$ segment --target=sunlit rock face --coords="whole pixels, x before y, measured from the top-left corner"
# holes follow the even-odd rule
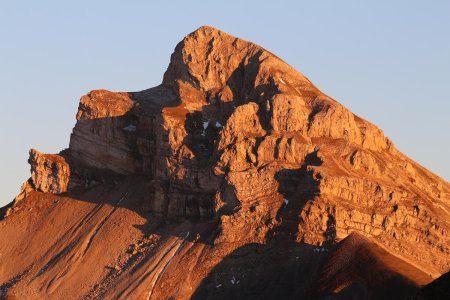
[[[382,250],[373,250],[366,262],[375,259],[381,271],[377,284],[385,285],[385,277],[404,276],[406,291],[410,284],[417,286],[450,270],[450,203],[448,182],[431,173],[398,151],[378,127],[359,117],[315,87],[307,78],[276,56],[259,46],[210,27],[201,27],[183,39],[176,47],[161,85],[139,92],[119,93],[102,90],[93,91],[81,98],[69,147],[57,156],[30,151],[32,193],[28,188],[6,220],[20,212],[20,205],[66,192],[68,197],[100,205],[109,198],[116,207],[124,206],[139,214],[148,229],[141,236],[133,230],[117,229],[119,233],[105,232],[105,238],[114,240],[118,235],[130,244],[141,246],[129,250],[120,242],[107,254],[115,271],[107,274],[93,273],[89,286],[76,291],[76,295],[136,297],[173,298],[201,298],[205,295],[232,297],[243,291],[264,290],[265,286],[247,279],[262,271],[250,263],[265,252],[268,268],[280,282],[283,271],[274,265],[279,258],[290,268],[294,266],[301,282],[295,287],[283,284],[273,285],[280,290],[274,297],[311,295],[308,287],[313,285],[314,275],[307,279],[298,274],[316,274],[323,264],[322,277],[335,263],[325,255],[346,238],[345,249],[375,244]],[[327,281],[326,289],[316,289],[328,293],[342,291],[358,279],[345,274],[346,278],[338,287]],[[120,208],[109,213],[120,214],[119,221],[128,226],[136,219]],[[51,292],[61,296],[71,288],[61,281]],[[111,215],[98,216],[100,229],[109,222]],[[64,207],[69,211],[81,203],[67,200]],[[39,291],[48,292],[50,288],[42,288],[47,281],[34,283]],[[99,212],[95,211],[79,226],[84,227]],[[43,268],[48,280],[60,277]],[[410,278],[404,270],[417,270],[418,276]],[[86,234],[89,248],[96,234]],[[372,287],[368,281],[365,285],[369,295]],[[255,267],[240,268],[241,263]],[[238,265],[233,255],[241,257]],[[107,289],[116,283],[118,289]],[[397,259],[384,259],[390,254]],[[265,273],[264,281],[272,278]],[[92,264],[96,265],[93,253]]]
[[[32,148],[29,152],[30,156],[28,161],[31,167],[31,181],[35,189],[43,192],[47,192],[57,194],[63,193],[67,191],[70,177],[70,169],[69,165],[62,156],[49,154],[44,154]]]

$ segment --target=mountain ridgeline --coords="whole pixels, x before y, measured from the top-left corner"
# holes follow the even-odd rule
[[[138,92],[92,91],[81,98],[69,147],[58,154],[46,154],[30,149],[31,178],[23,184],[21,193],[2,212],[0,223],[0,298],[11,299],[383,299],[425,298],[430,288],[421,288],[450,270],[450,184],[400,153],[378,127],[359,117],[315,87],[305,76],[262,47],[205,25],[187,36],[176,47],[161,85]]]

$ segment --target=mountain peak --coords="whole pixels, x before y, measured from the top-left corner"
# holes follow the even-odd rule
[[[212,27],[202,27],[184,38],[176,47],[161,85],[140,92],[118,93],[102,90],[91,92],[81,98],[69,148],[53,156],[30,150],[31,177],[0,222],[0,294],[18,298],[63,298],[70,294],[77,298],[188,299],[270,298],[303,298],[315,282],[322,286],[321,292],[328,294],[336,292],[363,295],[382,288],[395,289],[396,277],[401,281],[400,294],[387,292],[382,295],[411,295],[422,285],[450,269],[448,237],[450,214],[450,185],[398,151],[378,127],[362,119],[315,87],[307,78],[272,53],[253,43],[234,37]],[[348,257],[358,258],[362,252],[368,254],[355,263],[349,262]],[[367,276],[374,261],[377,267]],[[12,259],[20,253],[20,261]]]
[[[199,34],[206,34],[210,35],[223,34],[230,35],[221,30],[212,26],[206,25],[202,25],[191,33],[188,35]]]
[[[186,82],[197,88],[214,95],[221,93],[228,97],[234,97],[229,93],[238,88],[243,89],[243,83],[256,85],[275,84],[280,82],[291,81],[297,84],[301,84],[302,88],[310,92],[319,92],[304,76],[280,59],[265,49],[255,44],[228,34],[212,27],[203,26],[185,37],[176,47],[169,66],[164,77],[164,83],[171,84],[178,82]]]
[[[273,119],[278,110],[291,109],[298,119],[293,123],[302,124],[294,128],[312,137],[327,135],[337,138],[345,139],[369,149],[394,149],[391,143],[376,126],[354,115],[347,109],[323,93],[302,74],[272,53],[255,44],[228,34],[214,28],[205,26],[186,36],[176,47],[167,70],[164,75],[163,84],[172,88],[174,92],[186,106],[196,109],[213,102],[224,103],[233,103],[237,105],[253,102],[259,104],[259,113],[262,117],[263,127],[270,128],[273,124],[263,124],[269,122],[276,122],[274,130],[278,131],[290,127],[286,124]]]

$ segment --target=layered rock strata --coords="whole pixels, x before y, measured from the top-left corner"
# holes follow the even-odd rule
[[[172,223],[188,220],[215,224],[212,245],[234,245],[216,256],[215,261],[241,246],[250,243],[268,244],[274,241],[328,247],[355,232],[381,245],[389,252],[428,274],[436,277],[450,269],[450,184],[428,171],[398,151],[378,127],[359,117],[315,87],[307,78],[273,54],[259,46],[210,27],[201,27],[182,40],[176,47],[161,85],[141,92],[116,93],[103,90],[93,91],[81,98],[69,148],[59,155],[47,155],[31,150],[32,185],[38,191],[58,194],[77,189],[88,189],[106,183],[105,174],[113,174],[115,184],[124,178],[139,178],[144,191],[139,203],[153,215]]]

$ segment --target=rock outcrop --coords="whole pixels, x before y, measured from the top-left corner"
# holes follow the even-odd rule
[[[81,200],[98,206],[78,222],[73,218],[73,228],[83,228],[103,210],[103,198],[116,207],[99,217],[97,225],[88,230],[75,240],[64,235],[71,247],[64,244],[45,250],[48,257],[41,262],[52,266],[39,268],[33,263],[24,274],[8,273],[15,280],[4,289],[17,291],[23,278],[37,278],[34,289],[60,297],[70,289],[58,280],[69,272],[76,282],[75,273],[57,269],[58,262],[52,261],[51,253],[77,265],[84,260],[96,235],[123,205],[145,217],[148,227],[143,236],[119,231],[121,237],[143,247],[142,251],[134,247],[130,255],[119,249],[111,250],[119,259],[111,272],[91,279],[89,289],[84,286],[77,295],[110,297],[187,298],[211,294],[211,289],[220,289],[220,297],[232,296],[246,288],[249,293],[268,288],[234,273],[237,269],[251,277],[250,269],[264,273],[266,282],[272,282],[273,276],[251,263],[262,255],[270,261],[266,270],[273,270],[277,281],[284,280],[282,273],[292,274],[304,283],[292,290],[289,282],[274,287],[286,297],[305,295],[314,278],[302,277],[299,272],[316,272],[328,251],[334,251],[334,245],[352,234],[363,237],[414,270],[418,269],[431,279],[449,270],[450,184],[428,171],[398,151],[379,128],[354,114],[318,89],[304,76],[273,54],[259,46],[210,27],[201,27],[183,39],[176,47],[161,85],[141,92],[117,93],[103,90],[93,91],[81,98],[69,148],[58,155],[49,155],[30,150],[32,192],[28,189],[5,222],[33,201],[67,192],[64,205]],[[233,259],[234,254],[245,258],[241,263],[250,265],[246,272]],[[354,278],[338,284],[341,290],[353,284]],[[304,262],[292,261],[291,254],[309,258]],[[230,278],[227,285],[217,273]],[[317,255],[315,249],[325,249],[323,254]],[[282,262],[280,269],[274,265],[278,260]],[[113,284],[117,284],[116,290],[107,290]],[[118,218],[128,225],[126,217]]]
[[[140,171],[139,161],[135,156],[134,141],[132,136],[136,129],[133,119],[126,116],[135,104],[127,93],[115,93],[103,90],[93,91],[81,98],[76,118],[77,122],[70,139],[70,153],[75,159],[95,168],[108,169],[121,174],[132,174]]]
[[[64,158],[58,155],[44,154],[32,148],[29,152],[30,156],[28,161],[31,167],[31,180],[32,184],[36,190],[46,193],[51,193],[58,194],[66,192],[68,188],[70,176],[70,169],[69,165]]]

